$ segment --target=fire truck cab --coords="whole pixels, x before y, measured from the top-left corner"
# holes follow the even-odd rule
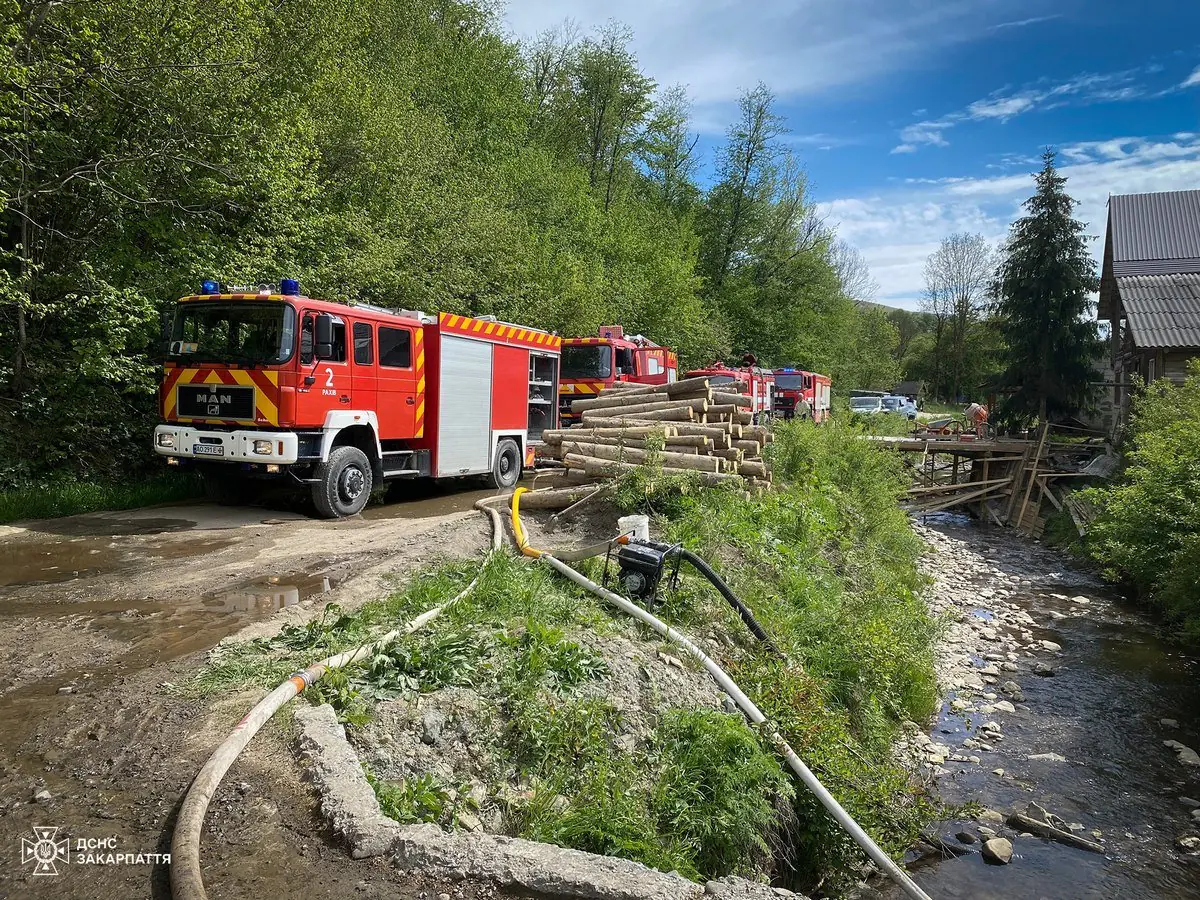
[[[153,447],[170,464],[198,468],[215,497],[237,502],[251,478],[286,478],[308,487],[319,515],[330,518],[357,514],[365,505],[374,486],[387,479],[485,475],[496,488],[515,485],[546,429],[555,427],[560,338],[547,332],[487,319],[336,303],[302,296],[296,281],[286,279],[278,290],[268,287],[252,292],[205,282],[203,292],[178,300],[160,393],[162,424],[155,428]]]
[[[802,400],[808,400],[812,420],[818,423],[826,421],[829,417],[831,408],[831,380],[829,376],[805,371],[792,367],[774,369],[775,383],[775,415],[789,420],[795,416],[797,407]]]
[[[756,422],[764,424],[770,421],[774,407],[775,380],[773,371],[757,366],[751,365],[735,368],[727,366],[720,361],[707,367],[688,371],[684,377],[689,378],[705,377],[714,388],[720,391],[720,385],[737,382],[746,386],[746,390],[752,401],[751,411]]]
[[[645,384],[662,384],[677,381],[678,361],[675,352],[658,345],[641,335],[626,337],[622,325],[600,326],[597,337],[565,339],[562,343],[561,380],[559,399],[560,415],[564,424],[579,418],[570,412],[572,400],[594,395],[616,382],[623,381]]]

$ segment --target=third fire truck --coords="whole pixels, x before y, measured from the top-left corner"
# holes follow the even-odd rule
[[[308,488],[320,516],[352,516],[365,506],[374,485],[386,479],[484,475],[497,487],[512,487],[532,458],[543,431],[556,425],[560,338],[544,331],[487,319],[335,303],[303,296],[296,281],[289,279],[256,291],[205,282],[201,292],[178,301],[160,395],[163,423],[154,430],[154,449],[170,463],[199,470],[212,492],[232,501],[242,498],[249,478],[275,478]]]
[[[786,419],[793,418],[802,400],[808,401],[811,418],[815,422],[824,422],[829,418],[831,406],[831,380],[829,376],[801,370],[791,367],[775,369],[775,396],[774,411],[776,416]]]
[[[564,424],[574,421],[579,417],[571,413],[572,400],[593,396],[616,382],[623,381],[645,384],[662,384],[677,381],[678,363],[676,354],[640,335],[625,337],[623,326],[611,325],[599,327],[597,337],[569,338],[562,341],[560,401],[560,413]]]
[[[728,367],[724,363],[718,362],[707,367],[688,371],[684,378],[706,377],[709,381],[710,385],[718,389],[721,384],[739,383],[744,386],[752,401],[751,409],[755,422],[765,424],[771,419],[774,407],[775,378],[772,371],[752,363],[739,367]]]

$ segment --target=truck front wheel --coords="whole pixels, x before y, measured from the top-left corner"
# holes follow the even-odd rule
[[[312,497],[318,513],[322,518],[335,518],[351,516],[360,512],[369,500],[373,485],[372,468],[366,455],[358,448],[351,446],[340,446],[332,450],[327,461],[318,465],[315,473],[317,481],[312,485]]]
[[[498,489],[505,489],[513,487],[521,477],[522,467],[522,460],[520,450],[516,442],[511,439],[503,439],[497,445],[491,475],[488,480],[491,486]]]

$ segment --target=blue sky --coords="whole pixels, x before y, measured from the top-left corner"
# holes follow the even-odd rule
[[[1191,0],[685,0],[508,0],[506,20],[514,35],[525,38],[572,18],[585,32],[614,19],[631,26],[641,66],[662,86],[684,84],[692,95],[699,146],[710,158],[732,116],[738,93],[762,80],[775,91],[792,133],[788,137],[809,173],[811,195],[841,237],[863,253],[880,285],[880,302],[917,308],[924,260],[944,235],[967,229],[999,242],[1033,186],[1030,177],[1045,146],[1053,145],[1091,233],[1103,237],[1106,199],[1110,194],[1200,187],[1200,2]]]

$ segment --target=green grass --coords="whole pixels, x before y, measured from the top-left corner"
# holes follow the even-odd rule
[[[23,486],[0,491],[0,523],[67,516],[104,510],[122,510],[196,498],[203,495],[203,486],[198,478],[187,474],[169,473],[129,483],[103,482],[85,482],[63,479],[43,484]]]
[[[786,665],[757,650],[738,619],[702,581],[689,576],[679,597],[666,611],[685,623],[721,621],[727,634],[739,636],[744,649],[724,660],[732,675],[844,805],[890,852],[901,853],[933,812],[890,756],[901,721],[925,721],[936,708],[938,696],[932,652],[938,629],[919,594],[924,585],[915,564],[922,549],[897,501],[907,485],[900,458],[855,438],[862,430],[838,421],[820,426],[799,422],[777,428],[777,442],[768,446],[782,488],[755,500],[744,500],[736,491],[691,491],[660,484],[636,497],[634,486],[618,495],[628,506],[657,514],[656,528],[667,541],[679,541],[707,558],[746,603],[788,658]],[[805,791],[794,800],[796,886],[810,887],[826,876],[835,882],[859,861],[860,853]]]

